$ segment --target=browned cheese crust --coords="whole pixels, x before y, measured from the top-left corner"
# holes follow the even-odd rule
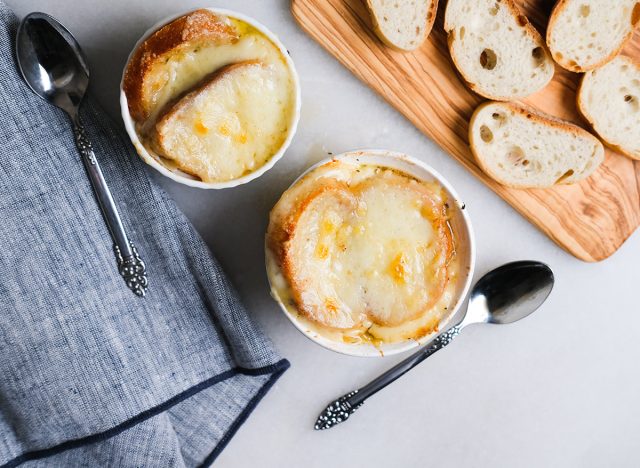
[[[162,27],[146,39],[134,52],[126,68],[123,81],[123,88],[127,98],[130,113],[133,119],[139,122],[144,121],[149,115],[149,109],[145,109],[144,83],[147,74],[154,65],[177,53],[184,47],[200,41],[214,41],[220,43],[231,43],[238,40],[238,35],[234,28],[209,10],[201,9],[182,16]]]

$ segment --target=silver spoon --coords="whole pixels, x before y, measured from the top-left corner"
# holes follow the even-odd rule
[[[114,243],[114,250],[120,275],[124,278],[128,287],[137,295],[141,297],[145,295],[148,284],[145,265],[141,259],[134,244],[128,239],[116,207],[88,138],[79,117],[79,109],[89,83],[89,70],[83,54],[76,40],[68,30],[52,17],[43,13],[34,12],[28,15],[23,19],[18,29],[16,41],[16,51],[18,66],[27,84],[39,96],[66,112],[72,120],[77,147]]]
[[[433,340],[430,344],[390,369],[365,386],[349,393],[332,402],[319,416],[315,425],[316,430],[328,429],[344,421],[363,404],[366,399],[396,380],[430,356],[447,345],[468,325],[480,323],[507,324],[525,318],[541,306],[550,294],[554,284],[554,276],[550,268],[543,263],[532,261],[520,261],[504,265],[486,274],[476,283],[470,295],[468,307],[465,315],[459,323]]]

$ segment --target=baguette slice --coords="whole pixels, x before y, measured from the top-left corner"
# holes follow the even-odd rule
[[[604,159],[604,148],[598,139],[586,131],[574,125],[546,115],[516,103],[487,102],[478,107],[471,118],[469,134],[471,149],[480,167],[490,176],[501,184],[515,188],[547,188],[559,184],[570,184],[590,176]]]
[[[159,154],[172,161],[180,170],[198,177],[205,182],[218,182],[236,179],[261,167],[279,150],[287,136],[291,105],[291,82],[285,82],[273,67],[256,61],[247,61],[227,66],[216,72],[212,78],[165,109],[156,123],[151,136],[153,149]]]
[[[134,120],[141,122],[148,118],[154,110],[161,107],[172,98],[196,83],[170,83],[176,80],[176,75],[187,81],[191,76],[196,82],[204,77],[175,72],[183,64],[193,63],[195,53],[200,49],[208,46],[232,43],[238,41],[238,34],[235,28],[226,20],[205,9],[194,11],[175,20],[159,29],[138,46],[127,65],[124,75],[123,88],[127,98],[130,114]],[[175,90],[170,89],[172,84],[176,86]]]
[[[624,45],[632,36],[634,28],[640,23],[640,0],[617,0],[613,1],[593,0],[559,0],[552,11],[547,31],[547,43],[552,53],[554,60],[565,69],[576,72],[583,72],[594,69],[605,64],[614,58],[620,51]]]
[[[578,94],[577,103],[580,111],[604,142],[615,150],[631,158],[640,160],[640,64],[624,56],[619,56],[603,67],[586,73],[583,78]]]
[[[523,98],[544,88],[552,78],[554,73],[554,66],[542,37],[521,12],[512,0],[449,0],[445,14],[445,30],[448,35],[448,45],[454,64],[470,88],[478,94],[494,100],[510,100]]]
[[[425,40],[431,31],[436,15],[438,0],[366,0],[371,14],[375,32],[384,43],[393,48],[404,51],[411,51],[417,49]]]

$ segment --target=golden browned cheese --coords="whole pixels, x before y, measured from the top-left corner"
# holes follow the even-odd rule
[[[454,248],[455,238],[449,222],[449,208],[444,190],[436,183],[425,183],[392,169],[334,161],[312,171],[286,192],[272,211],[267,236],[269,276],[276,295],[285,303],[293,304],[297,312],[317,327],[340,332],[345,342],[357,342],[365,336],[385,342],[391,342],[424,336],[434,330],[453,302],[453,285],[458,274]]]
[[[183,16],[162,27],[146,39],[135,51],[125,70],[123,88],[127,98],[130,113],[134,120],[140,122],[149,117],[153,103],[154,85],[150,82],[153,77],[154,67],[161,67],[170,57],[184,53],[187,48],[195,49],[205,42],[223,44],[232,43],[238,40],[238,34],[233,25],[208,10],[201,9]]]
[[[194,175],[206,182],[212,182],[232,180],[252,172],[266,163],[281,147],[287,136],[291,114],[291,84],[289,78],[275,68],[258,61],[246,61],[223,67],[207,81],[165,109],[155,125],[151,138],[152,145],[157,153],[170,160],[184,172]]]

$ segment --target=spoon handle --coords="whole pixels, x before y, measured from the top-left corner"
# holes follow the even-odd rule
[[[114,250],[120,275],[124,278],[127,285],[135,294],[141,297],[145,295],[148,284],[145,264],[140,257],[133,242],[129,241],[110,191],[105,180],[95,155],[90,141],[80,120],[76,117],[73,122],[74,132],[77,147],[82,157],[83,162],[106,223],[114,243]]]
[[[402,376],[433,354],[446,346],[459,334],[462,327],[457,325],[435,338],[431,343],[399,363],[360,389],[351,392],[339,398],[331,403],[319,416],[315,426],[316,430],[328,429],[344,421],[363,404],[365,400]]]

